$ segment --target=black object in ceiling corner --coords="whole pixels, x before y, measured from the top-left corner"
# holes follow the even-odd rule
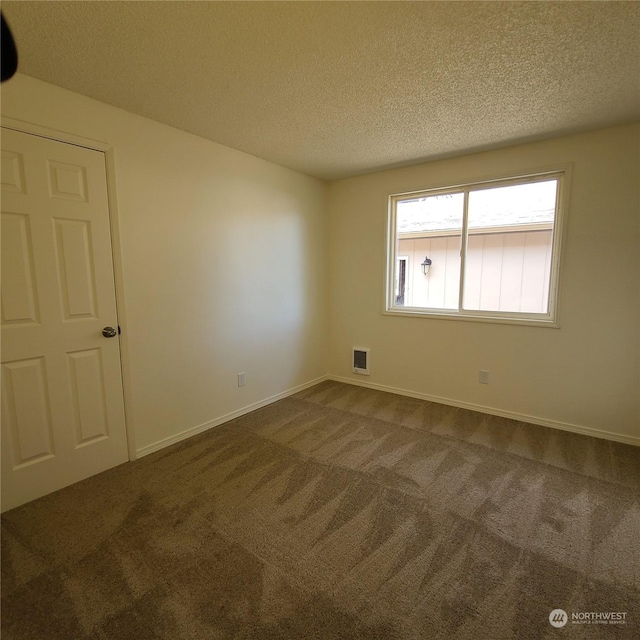
[[[1,32],[0,36],[1,48],[1,82],[4,82],[12,77],[16,72],[18,64],[18,55],[14,39],[10,29],[3,15],[0,14],[1,18]]]

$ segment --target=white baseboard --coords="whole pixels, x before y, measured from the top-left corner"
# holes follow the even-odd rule
[[[494,408],[389,386],[332,375],[325,375],[222,416],[141,448],[136,451],[136,459],[143,457],[265,406],[311,387],[324,381],[329,380],[438,403],[529,423],[637,446],[640,446],[640,437],[636,437],[604,431],[582,426]]]
[[[288,397],[315,385],[328,379],[328,375],[325,375],[265,399],[244,407],[215,419],[188,429],[152,444],[141,448],[136,451],[136,459],[143,457],[198,434],[282,399]]]
[[[591,428],[573,424],[498,409],[431,395],[354,379],[332,375],[328,375],[327,379],[339,382],[381,391],[461,408],[492,415],[508,418],[519,421],[562,430],[637,446],[640,446],[640,438]]]

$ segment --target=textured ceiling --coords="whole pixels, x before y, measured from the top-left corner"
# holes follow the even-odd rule
[[[517,142],[640,120],[640,4],[631,2],[15,2],[4,0],[1,5],[18,41],[20,72],[311,175],[331,179]]]

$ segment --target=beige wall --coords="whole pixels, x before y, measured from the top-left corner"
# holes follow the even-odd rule
[[[327,371],[327,317],[325,205],[325,186],[322,182],[197,137],[21,75],[2,85],[2,115],[110,144],[114,147],[117,206],[120,229],[128,353],[128,413],[137,451],[147,449],[208,422],[325,375]],[[238,389],[236,373],[246,371],[247,385]]]
[[[440,161],[338,181],[330,184],[329,201],[330,223],[331,353],[330,372],[338,377],[400,389],[463,405],[489,408],[497,412],[527,416],[568,428],[574,426],[635,438],[640,437],[640,331],[639,241],[640,199],[640,125],[629,125]],[[412,191],[553,167],[567,163],[574,163],[560,286],[560,329],[427,318],[395,317],[382,314],[384,302],[385,240],[389,194]],[[371,377],[365,378],[351,373],[350,350],[353,345],[371,348]],[[491,371],[490,385],[478,384],[478,369]]]

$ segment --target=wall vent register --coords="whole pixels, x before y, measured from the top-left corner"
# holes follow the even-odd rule
[[[370,375],[369,349],[363,348],[353,348],[352,361],[352,369],[354,373],[365,375]]]

